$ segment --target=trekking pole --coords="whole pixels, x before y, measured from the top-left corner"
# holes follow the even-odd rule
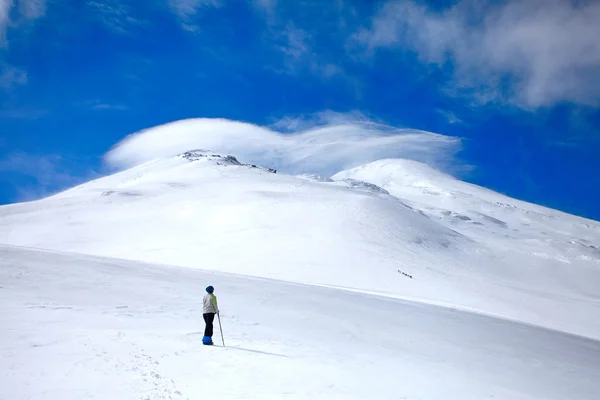
[[[221,325],[220,314],[217,314],[219,325],[221,335],[222,339],[223,346],[225,347],[225,345],[223,335],[222,327]]]

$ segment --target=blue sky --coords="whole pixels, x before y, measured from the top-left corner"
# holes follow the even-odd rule
[[[106,173],[103,156],[116,143],[135,131],[176,120],[194,117],[220,117],[269,127],[281,120],[309,120],[324,113],[368,119],[396,127],[413,128],[461,139],[460,147],[452,157],[458,168],[448,168],[461,178],[517,198],[600,220],[600,46],[600,6],[598,2],[551,0],[494,1],[474,0],[426,2],[416,1],[149,0],[144,2],[89,0],[0,0],[0,204],[35,199]],[[440,149],[431,146],[432,157]]]

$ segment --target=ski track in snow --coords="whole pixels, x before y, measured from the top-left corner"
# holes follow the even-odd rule
[[[340,290],[180,268],[0,246],[0,313],[3,323],[0,327],[0,398],[13,399],[235,399],[253,398],[386,399],[595,399],[600,390],[600,342],[510,321],[425,304]],[[205,285],[215,284],[221,308],[226,348],[221,347],[218,323],[215,328],[215,346],[202,346],[201,299]]]

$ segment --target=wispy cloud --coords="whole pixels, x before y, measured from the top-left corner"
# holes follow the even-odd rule
[[[285,73],[296,74],[307,68],[315,74],[321,75],[323,72],[326,78],[333,76],[339,71],[336,66],[327,64],[321,64],[318,60],[318,56],[313,52],[311,43],[312,37],[307,31],[297,28],[293,22],[289,22],[280,30],[273,28],[271,32],[271,36],[274,40],[276,49],[282,53],[284,57]]]
[[[219,7],[222,3],[218,0],[167,0],[170,8],[180,22],[183,29],[190,31],[195,31],[199,29],[199,25],[195,20],[200,11],[207,8]]]
[[[122,34],[127,34],[131,33],[131,30],[147,23],[135,16],[134,17],[133,7],[119,0],[88,0],[86,4],[88,8],[93,14],[93,18],[102,23],[106,28],[115,33]]]
[[[13,0],[0,0],[0,47],[6,46],[6,30],[8,25],[10,21],[10,11],[13,5]]]
[[[20,12],[22,16],[28,19],[36,19],[41,17],[45,15],[46,11],[46,0],[19,0],[18,3]]]
[[[317,127],[330,125],[359,124],[363,123],[368,124],[373,124],[386,125],[381,121],[375,120],[371,117],[366,116],[363,112],[357,110],[343,113],[330,110],[321,111],[321,112],[305,114],[294,116],[288,116],[274,120],[267,128],[278,132],[287,133],[293,133],[312,129]]]
[[[369,26],[357,32],[353,39],[370,51],[382,48],[392,48],[416,51],[423,62],[443,67],[451,63],[453,71],[452,93],[470,95],[479,103],[499,102],[513,104],[526,109],[534,109],[564,102],[595,106],[600,104],[600,2],[560,0],[511,0],[504,2],[477,0],[462,0],[450,8],[436,11],[412,0],[404,1],[397,0],[386,3],[373,18]]]
[[[97,172],[90,168],[80,161],[54,154],[46,155],[36,155],[16,152],[3,155],[0,159],[0,172],[11,175],[17,179],[9,179],[19,194],[17,201],[25,201],[37,199],[44,197],[86,181],[100,176]]]
[[[449,110],[440,109],[436,109],[436,113],[437,112],[445,118],[449,124],[465,124],[463,120],[458,117],[455,113]]]
[[[100,100],[88,100],[90,101],[85,101],[74,105],[77,106],[82,106],[89,109],[94,110],[108,110],[121,111],[125,111],[129,109],[126,105],[118,103],[105,102]]]
[[[46,11],[46,0],[19,0],[16,4],[14,0],[0,0],[0,49],[4,48],[8,48],[7,33],[7,29],[18,29],[20,25],[24,22],[32,21],[45,15]],[[0,90],[8,91],[28,83],[28,75],[27,71],[14,65],[9,64],[3,57],[0,61]],[[10,117],[19,113],[11,110],[3,103],[3,109],[0,114]]]
[[[358,78],[347,71],[348,61],[345,46],[348,36],[353,32],[357,18],[356,11],[350,1],[334,0],[323,2],[315,2],[311,0],[304,0],[291,2],[278,0],[250,0],[255,12],[265,25],[262,44],[264,48],[271,49],[278,53],[277,61],[267,66],[270,70],[295,77],[302,75],[319,79],[325,82],[345,83],[348,89],[353,90],[356,97],[360,96],[361,85]]]
[[[321,54],[315,51],[315,39],[313,35],[306,30],[297,27],[293,21],[281,21],[272,11],[267,16],[267,33],[265,37],[267,46],[271,46],[283,56],[283,68],[274,68],[276,71],[292,75],[296,75],[304,72],[308,72],[315,76],[325,79],[329,79],[336,76],[343,76],[344,72],[340,66],[329,60]]]
[[[7,29],[10,27],[18,28],[21,23],[31,21],[39,18],[45,15],[46,11],[46,0],[16,0],[0,0],[0,47],[6,47],[8,44],[6,38]],[[15,5],[19,5],[18,6],[15,11]]]
[[[120,104],[114,104],[100,103],[93,106],[92,105],[92,109],[97,110],[108,110],[121,111],[125,111],[129,108],[127,106]]]
[[[288,173],[315,173],[331,175],[341,170],[384,158],[407,158],[427,163],[451,172],[457,164],[455,153],[461,149],[461,139],[418,130],[398,128],[374,122],[364,118],[357,120],[356,115],[331,113],[317,118],[311,123],[309,118],[301,118],[295,122],[290,118],[275,125],[287,133],[282,133],[270,128],[226,119],[195,119],[179,121],[141,131],[126,138],[105,155],[106,162],[113,167],[125,168],[158,158],[172,156],[191,149],[200,148],[234,155],[245,161],[277,168]]]
[[[276,0],[251,0],[252,7],[258,14],[264,18],[268,26],[272,26],[276,24],[278,19],[278,8],[281,3]]]
[[[252,5],[253,3],[254,7],[261,11],[268,13],[273,13],[275,10],[277,6],[278,2],[278,0],[252,0]]]
[[[5,64],[0,63],[0,89],[10,89],[16,86],[26,84],[28,79],[27,76],[27,72],[24,70],[11,65]]]
[[[41,117],[49,113],[49,110],[32,107],[18,108],[11,108],[3,107],[0,111],[0,118],[19,119],[36,119]]]

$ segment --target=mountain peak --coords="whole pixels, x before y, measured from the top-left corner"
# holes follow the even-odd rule
[[[383,159],[340,172],[332,177],[335,179],[357,179],[372,183],[382,187],[392,182],[396,185],[418,187],[430,187],[446,182],[456,181],[455,178],[428,165],[417,161],[406,159]]]
[[[184,152],[178,155],[179,158],[185,159],[191,162],[195,162],[201,160],[210,160],[216,162],[217,165],[242,166],[253,168],[260,168],[272,173],[277,173],[276,169],[270,168],[266,168],[260,167],[254,164],[246,164],[242,163],[235,157],[231,155],[226,155],[224,156],[208,150],[202,149],[195,149]]]
[[[213,160],[219,162],[230,165],[244,165],[238,161],[236,157],[229,155],[223,156],[214,152],[208,150],[200,149],[195,149],[184,152],[178,155],[178,157],[183,158],[191,162],[197,161],[203,159]]]

